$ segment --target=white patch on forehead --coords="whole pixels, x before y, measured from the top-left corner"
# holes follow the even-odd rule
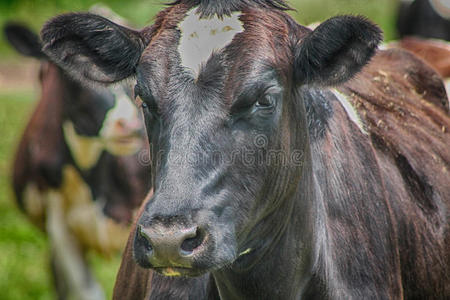
[[[192,71],[196,77],[198,77],[201,65],[206,62],[213,53],[223,48],[231,42],[236,34],[244,31],[243,23],[239,19],[241,12],[234,12],[229,16],[223,16],[219,18],[217,15],[207,18],[200,18],[200,15],[196,13],[196,7],[187,12],[184,20],[178,24],[178,28],[181,32],[181,36],[178,48],[179,53],[181,57],[182,65]]]
[[[355,123],[361,131],[362,133],[367,134],[367,131],[366,131],[360,118],[358,113],[351,103],[347,98],[348,97],[335,89],[330,89],[342,105],[344,108],[351,121]]]

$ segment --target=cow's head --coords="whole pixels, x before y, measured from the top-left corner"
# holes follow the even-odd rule
[[[48,107],[49,118],[55,118],[54,114],[62,114],[62,124],[66,140],[75,158],[82,168],[91,166],[103,149],[115,155],[129,155],[136,152],[141,146],[142,142],[141,132],[142,126],[137,110],[130,98],[132,94],[130,89],[125,85],[107,88],[84,86],[70,77],[59,67],[53,63],[41,49],[41,42],[38,36],[25,26],[17,23],[8,23],[4,28],[5,35],[10,44],[20,53],[26,56],[35,58],[41,61],[39,76],[42,89],[41,99],[53,99],[62,103],[60,112],[56,107]]]
[[[232,264],[237,258],[270,246],[289,220],[288,216],[273,218],[282,209],[289,208],[289,199],[296,193],[305,162],[308,158],[308,136],[306,115],[301,93],[312,86],[326,87],[339,84],[349,79],[365,65],[374,53],[381,38],[380,29],[362,17],[346,16],[331,18],[312,31],[295,23],[283,12],[265,5],[260,6],[217,8],[211,3],[192,8],[191,1],[180,1],[159,14],[153,26],[137,31],[120,26],[101,17],[88,14],[69,14],[53,18],[42,30],[46,53],[77,77],[93,82],[112,83],[134,76],[137,80],[135,91],[145,118],[148,136],[152,142],[153,179],[155,191],[138,223],[134,244],[134,255],[141,266],[153,268],[167,275],[182,275],[193,276]]]

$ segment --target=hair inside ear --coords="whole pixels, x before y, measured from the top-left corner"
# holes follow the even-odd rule
[[[144,43],[139,32],[114,23],[100,16],[87,13],[72,13],[55,17],[45,24],[41,32],[41,36],[44,44],[43,51],[62,68],[79,79],[103,83],[111,83],[119,81],[133,75],[144,48]]]

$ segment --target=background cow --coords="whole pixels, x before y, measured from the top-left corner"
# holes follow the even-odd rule
[[[69,14],[58,16],[47,23],[41,32],[46,53],[72,74],[91,82],[110,83],[137,76],[136,93],[140,100],[152,146],[152,177],[154,193],[143,208],[132,240],[134,257],[140,265],[169,277],[202,276],[214,280],[210,298],[239,299],[446,299],[450,294],[449,212],[450,188],[448,173],[450,162],[449,132],[450,122],[449,109],[442,80],[435,71],[411,54],[400,50],[376,51],[382,36],[379,28],[363,17],[345,16],[331,18],[312,30],[297,24],[284,12],[289,6],[282,0],[203,1],[179,0],[159,14],[154,24],[140,31],[130,30],[101,17],[88,14]],[[140,278],[137,282],[130,276],[131,289],[150,283]],[[172,279],[158,279],[169,285]]]
[[[142,123],[138,116],[137,110],[130,99],[130,88],[125,85],[109,88],[88,88],[73,80],[41,51],[41,43],[38,36],[22,25],[11,23],[3,28],[8,41],[21,54],[41,60],[39,75],[41,86],[41,96],[22,137],[17,151],[13,168],[13,186],[19,206],[34,224],[47,231],[51,245],[52,268],[59,299],[103,299],[104,295],[88,267],[85,256],[87,250],[94,250],[106,256],[123,249],[133,212],[139,205],[150,187],[149,182],[142,180],[150,170],[138,161],[139,151],[143,151]]]
[[[431,65],[442,77],[446,79],[450,78],[450,43],[446,41],[426,39],[414,37],[405,37],[397,42],[393,42],[388,46],[400,47],[409,51],[413,53],[421,58]]]
[[[407,36],[412,36],[439,39],[450,41],[450,5],[448,0],[401,0],[397,20],[397,30],[400,38]]]
[[[416,0],[414,1],[401,1],[398,13],[397,24],[397,29],[400,40],[389,45],[396,47],[400,47],[413,53],[423,59],[438,71],[446,81],[447,91],[450,91],[450,2],[443,0]]]

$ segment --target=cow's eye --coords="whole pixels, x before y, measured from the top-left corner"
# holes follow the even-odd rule
[[[274,98],[270,95],[264,95],[260,99],[259,98],[255,104],[256,107],[259,108],[273,108],[275,102]]]
[[[152,102],[142,101],[142,102],[141,106],[144,112],[146,112],[150,113],[154,116],[156,117],[159,116],[159,110],[156,104],[157,103]]]

